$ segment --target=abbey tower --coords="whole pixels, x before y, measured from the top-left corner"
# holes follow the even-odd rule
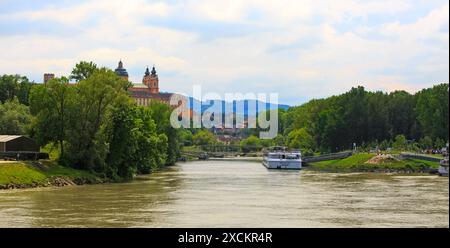
[[[143,79],[143,84],[147,86],[149,89],[151,94],[158,94],[159,92],[159,81],[158,76],[156,72],[154,65],[150,74],[149,69],[149,68],[146,69]]]

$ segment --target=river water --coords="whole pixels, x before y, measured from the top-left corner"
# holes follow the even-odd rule
[[[184,163],[139,179],[129,183],[97,185],[71,186],[60,188],[44,188],[21,190],[0,190],[0,227],[449,227],[449,179],[436,176],[416,176],[354,173],[344,174],[315,172],[306,170],[300,171],[269,171],[258,162],[199,161]]]

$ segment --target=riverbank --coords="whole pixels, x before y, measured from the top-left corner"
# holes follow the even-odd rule
[[[398,159],[394,156],[386,155],[377,156],[376,154],[363,153],[359,153],[343,159],[331,160],[318,162],[308,163],[306,167],[313,170],[317,170],[335,172],[370,172],[393,173],[429,173],[435,171],[439,167],[439,163],[416,159]]]
[[[22,161],[18,162],[0,162],[0,189],[14,189],[55,186],[58,187],[72,185],[97,184],[109,182],[89,172],[61,166],[52,160],[37,162],[26,162]],[[354,172],[400,173],[429,173],[435,171],[439,167],[439,163],[416,159],[381,159],[377,160],[375,154],[359,153],[343,159],[331,160],[305,164],[305,169],[332,172],[344,172],[342,173]],[[250,157],[239,157],[237,158],[219,158],[210,160],[225,161],[257,161],[258,158]]]
[[[45,187],[54,186],[59,187],[73,185],[94,184],[105,183],[106,181],[89,172],[74,169],[62,166],[51,160],[35,162],[24,161],[14,162],[0,162],[0,189],[15,189],[24,188]]]

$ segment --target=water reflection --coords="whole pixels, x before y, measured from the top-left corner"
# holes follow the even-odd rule
[[[449,227],[448,179],[435,176],[411,176],[355,173],[351,174],[323,173],[308,171],[268,171],[261,164],[250,162],[219,162],[201,161],[182,164],[126,184],[93,185],[59,188],[36,189],[21,191],[0,191],[0,226],[65,227],[258,227],[419,227]]]

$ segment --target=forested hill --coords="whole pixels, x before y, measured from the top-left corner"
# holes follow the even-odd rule
[[[313,100],[300,106],[290,108],[286,111],[280,111],[280,128],[281,136],[287,139],[281,142],[289,144],[289,140],[303,140],[297,144],[290,145],[313,151],[332,151],[348,149],[355,143],[359,146],[377,145],[388,146],[392,145],[396,137],[400,135],[411,143],[426,143],[422,146],[437,147],[445,146],[449,136],[449,83],[436,85],[431,88],[424,89],[414,95],[404,91],[397,91],[390,93],[365,91],[364,87],[356,87],[341,95],[329,97],[325,99]]]

